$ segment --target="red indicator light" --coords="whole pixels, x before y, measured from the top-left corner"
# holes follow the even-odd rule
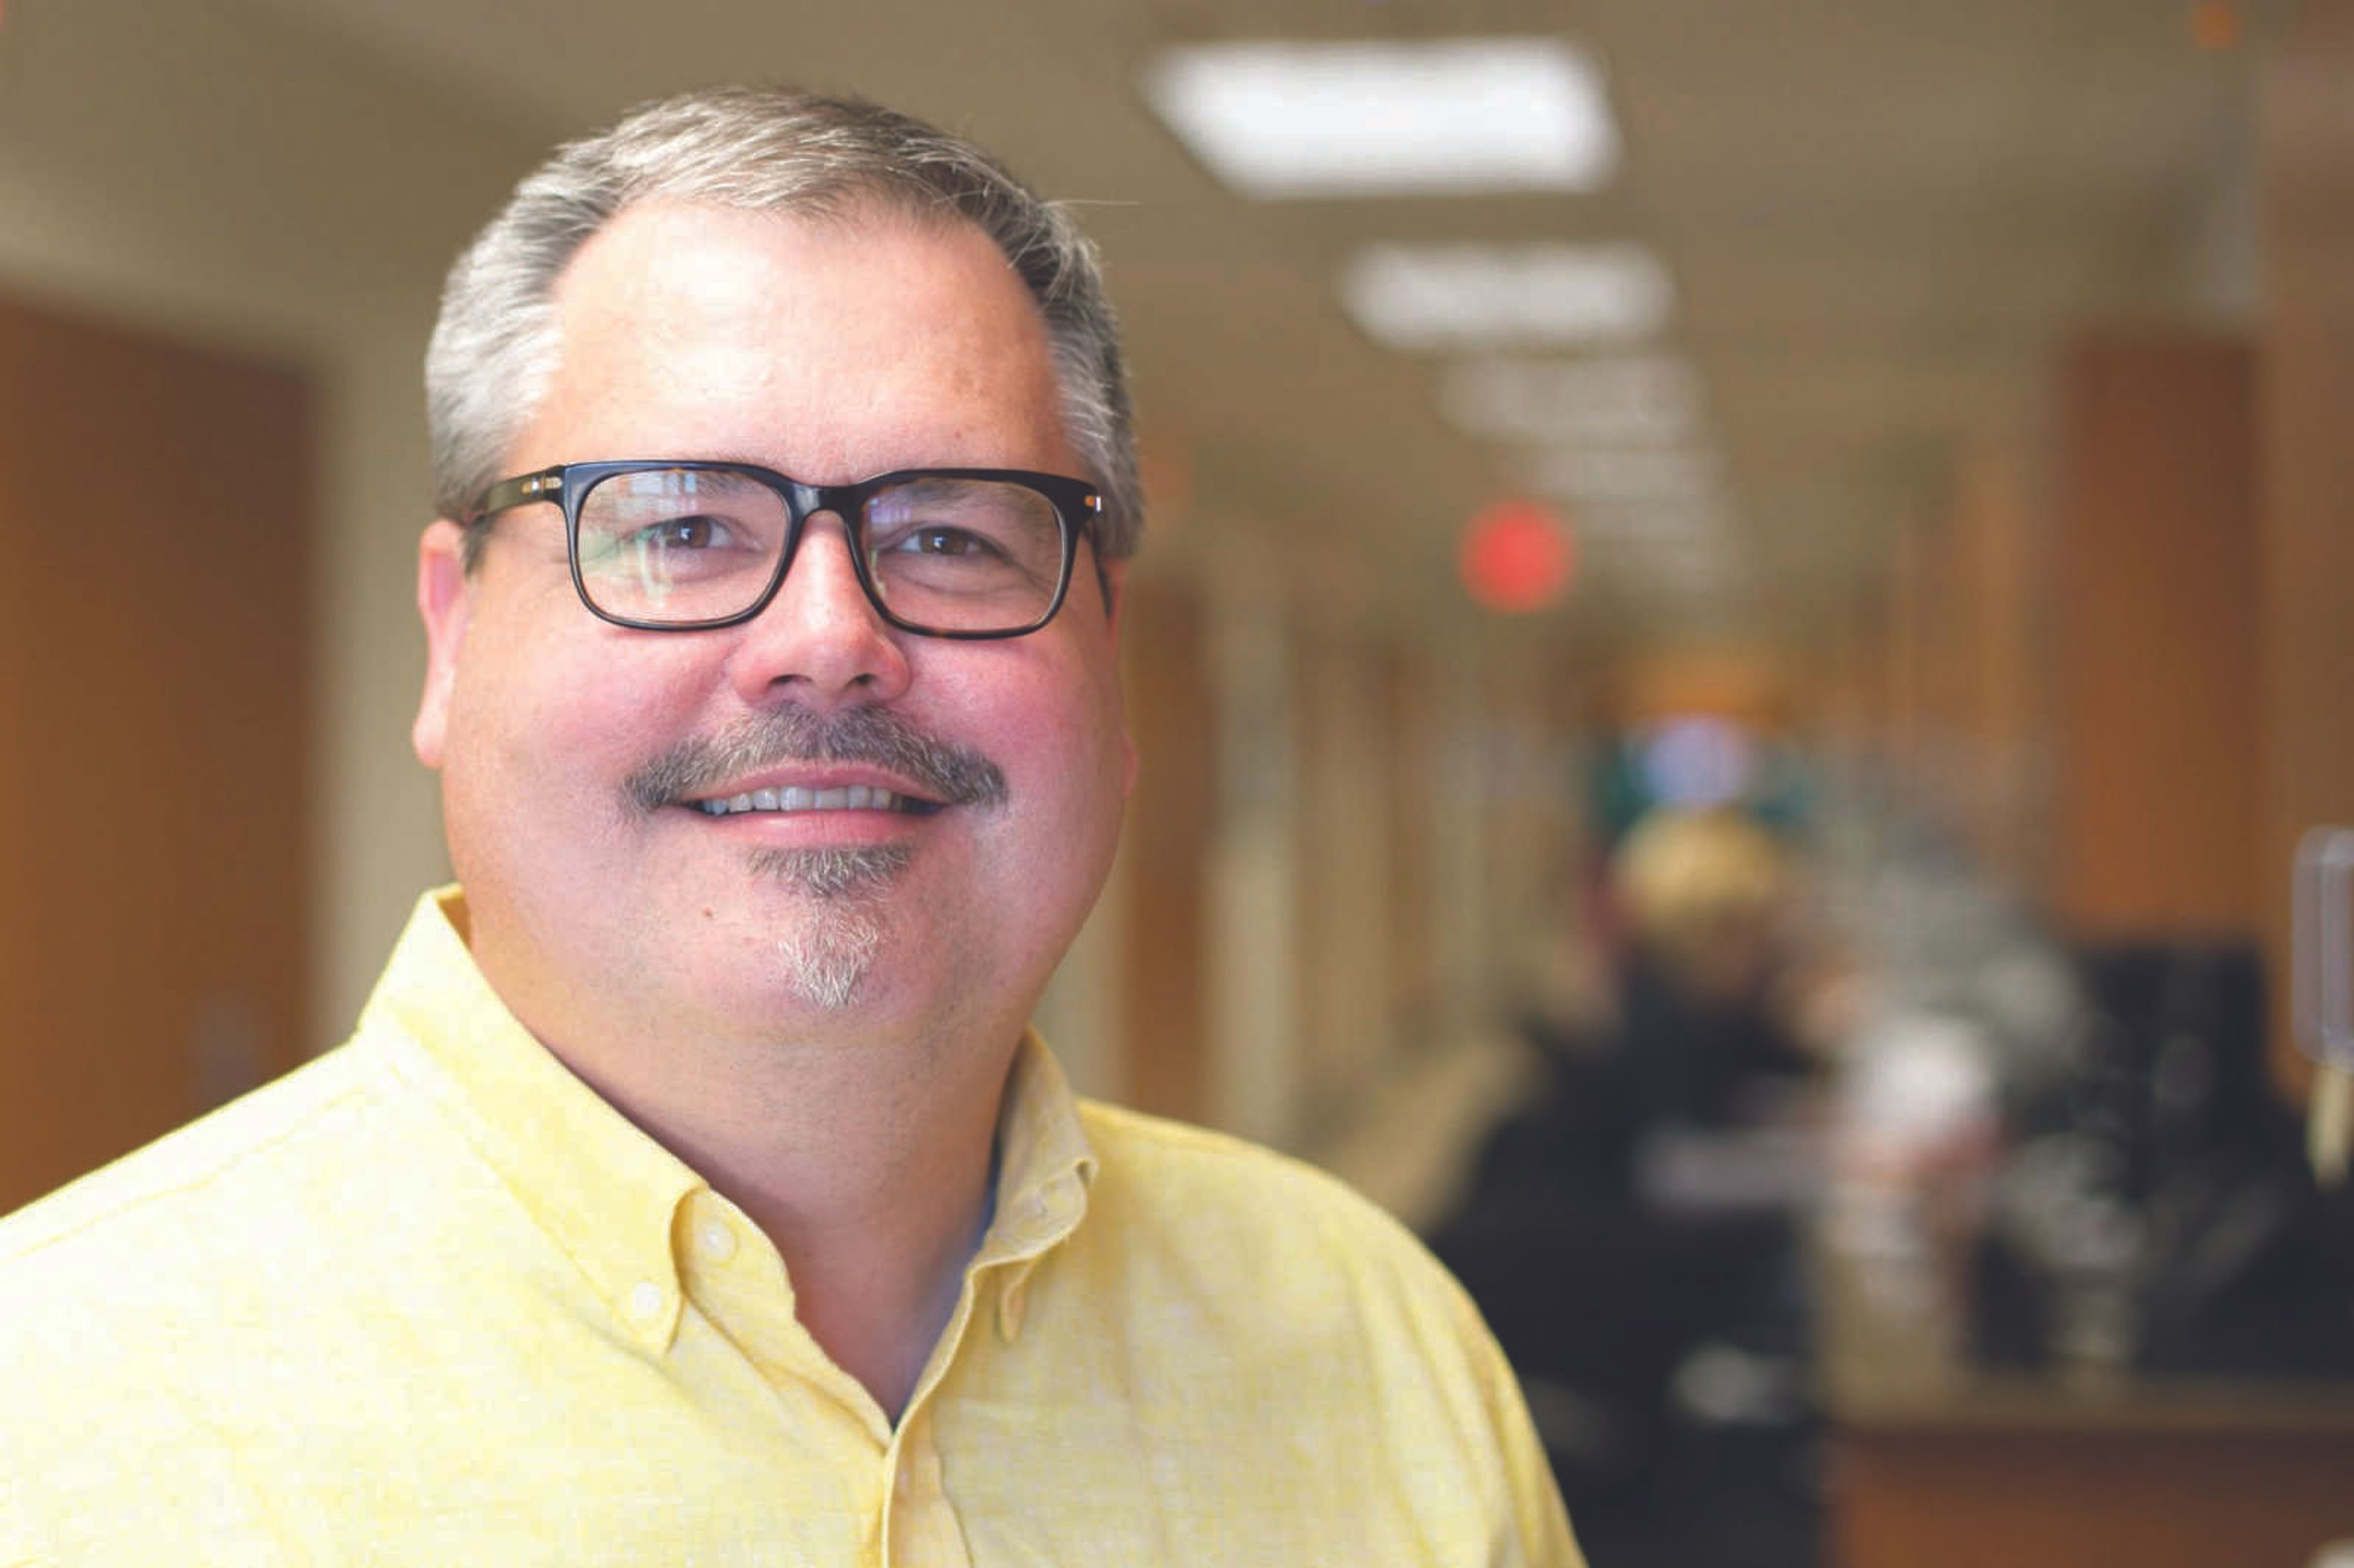
[[[2243,22],[2237,6],[2223,0],[2205,0],[2190,9],[2190,32],[2195,46],[2207,52],[2222,52],[2234,48],[2241,41],[2243,32]]]
[[[1460,572],[1467,590],[1483,608],[1507,614],[1532,613],[1560,601],[1575,574],[1576,551],[1569,523],[1553,509],[1533,501],[1516,499],[1495,502],[1478,512],[1466,525],[1459,558]]]

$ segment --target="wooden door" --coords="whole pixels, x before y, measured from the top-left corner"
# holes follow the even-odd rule
[[[0,1213],[134,1148],[302,1058],[308,969],[308,715],[312,440],[309,390],[297,375],[0,301]]]
[[[1207,618],[1198,596],[1180,588],[1129,579],[1123,590],[1122,635],[1128,720],[1140,758],[1138,779],[1128,807],[1122,853],[1128,859],[1125,959],[1127,1043],[1124,1101],[1140,1109],[1189,1120],[1207,1119],[1214,1101],[1206,1018],[1205,869],[1212,847],[1218,789]]]

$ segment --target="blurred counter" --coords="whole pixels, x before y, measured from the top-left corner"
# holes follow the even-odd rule
[[[2306,1568],[2327,1542],[2354,1537],[2354,1385],[2156,1381],[2095,1363],[2043,1375],[1974,1372],[1960,1362],[1951,1325],[1861,1281],[1838,1256],[1817,1258],[1823,1311],[1819,1369],[1831,1436],[1829,1534],[1836,1568],[1941,1568],[1999,1563],[2008,1568],[2118,1563],[2147,1568]]]

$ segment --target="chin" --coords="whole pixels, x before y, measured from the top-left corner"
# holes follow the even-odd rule
[[[783,986],[791,1000],[823,1012],[837,1012],[848,1010],[861,999],[882,944],[882,925],[873,910],[828,908],[798,924],[798,927],[779,938],[776,947]]]

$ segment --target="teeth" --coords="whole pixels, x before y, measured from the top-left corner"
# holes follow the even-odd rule
[[[765,789],[724,799],[695,802],[697,809],[709,815],[721,816],[755,810],[790,812],[815,810],[896,810],[901,809],[901,799],[887,789],[864,786],[854,786],[816,790],[793,786],[779,789]]]

